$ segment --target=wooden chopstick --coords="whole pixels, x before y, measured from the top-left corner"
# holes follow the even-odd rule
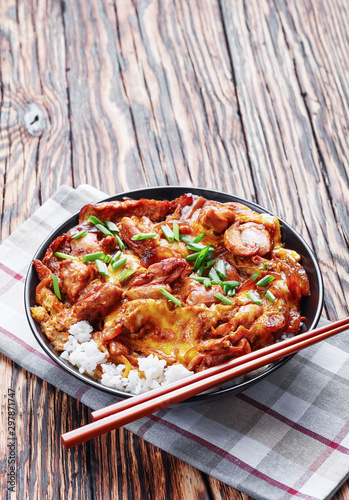
[[[141,418],[163,409],[243,375],[251,371],[288,356],[343,331],[349,327],[349,318],[345,318],[317,329],[293,337],[220,365],[140,395],[132,397],[103,409],[93,412],[93,422],[82,427],[61,435],[63,445],[67,449],[82,443]]]

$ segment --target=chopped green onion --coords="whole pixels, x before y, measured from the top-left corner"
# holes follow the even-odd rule
[[[168,292],[168,291],[161,287],[159,287],[159,291],[169,300],[176,304],[178,307],[182,307],[182,305],[179,299],[178,299]]]
[[[275,297],[270,290],[267,290],[266,294],[265,292],[265,296],[270,302],[274,302],[276,299]]]
[[[199,243],[189,242],[190,243],[186,243],[187,248],[193,251],[200,251],[206,248],[206,246]]]
[[[206,260],[207,256],[211,249],[211,247],[210,246],[206,246],[200,251],[195,262],[193,270],[194,272],[197,271]]]
[[[184,235],[180,235],[181,242],[182,240],[184,243],[189,244],[194,243],[193,239],[189,237]]]
[[[193,239],[194,243],[198,243],[203,239],[205,238],[206,234],[207,233],[203,233],[199,234],[194,240]]]
[[[179,226],[177,222],[175,222],[174,221],[172,230],[174,235],[174,238],[178,243],[180,239],[179,232]]]
[[[184,258],[188,261],[195,261],[199,255],[200,253],[201,252],[196,252],[192,254],[191,254]]]
[[[230,288],[227,293],[228,296],[234,297],[236,293],[236,288]]]
[[[113,236],[113,234],[104,226],[106,225],[101,224],[97,224],[99,223],[95,224],[95,227],[100,231],[107,236]]]
[[[215,269],[213,268],[211,268],[209,274],[209,278],[212,280],[220,283],[221,282],[220,278],[217,273]]]
[[[206,262],[204,268],[205,266],[205,269],[212,267],[215,263],[216,262],[213,258],[213,260],[208,260],[210,261]]]
[[[83,258],[83,262],[85,263],[86,262],[94,261],[98,259],[103,259],[104,255],[105,256],[104,252],[100,252],[102,251],[98,252],[97,252],[85,255]]]
[[[211,280],[207,277],[193,277],[194,280],[199,282],[200,283],[204,284],[206,288],[213,286]]]
[[[197,274],[202,277],[204,273],[205,269],[204,264],[202,264],[197,271]]]
[[[106,255],[104,255],[102,259],[102,260],[105,264],[109,264],[110,263],[112,258],[110,254]]]
[[[230,287],[235,288],[241,285],[241,283],[237,281],[233,280],[229,281],[222,281],[223,285],[228,285]]]
[[[52,273],[51,276],[53,287],[54,293],[59,300],[61,300],[61,296],[60,291],[58,279],[56,275]]]
[[[258,272],[253,275],[252,276],[253,281],[255,281],[259,276],[261,272],[260,269]]]
[[[122,254],[121,250],[120,250],[113,256],[112,257],[110,263],[113,264],[120,259],[120,258]]]
[[[91,223],[95,225],[98,224],[104,225],[104,224],[100,219],[95,216],[92,215],[87,218]]]
[[[124,251],[125,249],[125,245],[124,243],[118,235],[119,234],[116,234],[114,235],[117,241],[119,247],[121,251]]]
[[[275,277],[271,275],[268,275],[264,277],[255,284],[258,286],[266,286],[270,283],[275,279]]]
[[[258,294],[253,292],[249,292],[248,291],[247,296],[252,302],[257,304],[259,305],[263,305],[263,303]]]
[[[55,256],[62,259],[77,260],[78,260],[78,258],[61,252],[55,252],[54,255]]]
[[[135,271],[136,270],[124,269],[120,275],[118,279],[119,279],[119,282],[121,282],[129,278]]]
[[[214,294],[214,297],[218,299],[222,302],[227,305],[231,305],[233,302],[229,299],[223,295],[219,293],[218,294]]]
[[[102,261],[98,259],[97,258],[95,262],[97,267],[97,268],[100,274],[107,277],[109,276],[109,273],[106,264]]]
[[[225,262],[221,259],[219,259],[216,264],[216,271],[220,278],[224,280],[226,277],[226,269]]]
[[[165,236],[167,240],[171,243],[174,241],[174,234],[173,232],[168,225],[164,225],[160,227]]]
[[[264,271],[268,271],[269,269],[269,263],[267,262],[268,263],[263,263],[263,267]]]
[[[109,231],[119,233],[120,230],[119,229],[114,222],[110,221],[105,221],[105,224],[109,230]]]
[[[112,263],[112,268],[114,271],[118,269],[127,263],[127,258],[125,257],[123,258]]]
[[[142,234],[138,234],[131,237],[133,238],[130,238],[134,241],[138,241],[153,238],[154,238],[158,235],[155,233],[144,233]]]
[[[87,231],[85,230],[81,230],[81,231],[74,235],[71,239],[75,240],[79,239],[83,237],[87,234]]]

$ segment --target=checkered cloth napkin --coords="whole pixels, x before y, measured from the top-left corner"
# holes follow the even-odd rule
[[[139,436],[210,475],[257,499],[284,500],[292,498],[314,499],[329,499],[348,477],[349,463],[349,332],[345,332],[327,341],[301,351],[279,369],[237,396],[224,396],[213,402],[177,405],[126,426]],[[76,189],[64,186],[0,246],[0,350],[21,366],[81,401],[93,409],[100,408],[115,402],[115,398],[109,394],[90,387],[64,371],[43,352],[33,336],[26,321],[23,302],[23,291],[26,272],[31,259],[40,244],[52,229],[89,202],[101,199],[106,195],[84,184]]]

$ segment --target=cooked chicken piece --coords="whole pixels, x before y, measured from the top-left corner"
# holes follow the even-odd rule
[[[171,207],[170,201],[163,200],[165,201],[143,199],[135,200],[128,199],[124,201],[114,201],[87,205],[82,208],[79,215],[79,221],[80,223],[86,220],[91,215],[96,216],[103,221],[110,220],[108,221],[118,222],[124,217],[129,217],[134,216],[139,217],[146,216],[154,222],[162,220],[169,211]]]
[[[143,285],[149,283],[153,285],[170,284],[181,276],[187,266],[187,262],[183,259],[173,257],[175,258],[171,258],[163,260],[150,266],[149,267],[146,273],[140,274],[131,282],[130,286],[134,287]]]
[[[224,232],[230,224],[234,223],[235,217],[234,212],[229,207],[225,207],[217,208],[219,207],[209,205],[204,207],[200,212],[198,220],[203,226],[207,227],[212,228],[215,232],[220,233]]]
[[[97,270],[94,265],[90,264],[87,265],[79,261],[63,260],[60,265],[60,275],[62,279],[63,283],[63,289],[67,295],[71,303],[74,303],[77,299],[80,293],[97,275]]]
[[[133,240],[132,237],[142,234],[147,233],[154,233],[153,228],[145,225],[140,222],[134,218],[125,217],[121,219],[120,225],[120,233],[121,237],[125,243],[131,247],[137,254],[141,256],[145,254],[155,247],[159,245],[159,237],[139,240]]]
[[[214,285],[208,288],[191,278],[187,278],[184,286],[182,292],[182,300],[190,305],[196,305],[203,304],[208,307],[215,303],[219,303],[220,301],[214,297],[215,294],[222,293],[222,287],[219,285]]]
[[[270,234],[263,225],[252,222],[242,224],[238,223],[234,224],[227,229],[224,234],[224,243],[227,249],[236,255],[243,257],[249,257],[255,255],[263,256],[271,251],[272,243]]]
[[[163,299],[164,296],[159,289],[159,285],[149,284],[150,285],[136,286],[126,291],[125,296],[128,300],[145,299]],[[169,285],[163,284],[162,287],[163,288],[170,293],[172,291]]]
[[[100,251],[100,245],[98,239],[98,233],[95,231],[90,231],[84,236],[76,240],[72,239],[70,241],[71,248],[73,256],[78,256],[93,253]]]
[[[116,305],[122,294],[122,291],[120,287],[113,283],[108,282],[104,283],[92,282],[84,289],[75,305],[76,317],[78,321],[86,320],[92,323],[102,319],[105,317],[111,307]]]

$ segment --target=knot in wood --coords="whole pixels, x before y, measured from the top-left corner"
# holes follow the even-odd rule
[[[47,127],[48,119],[44,110],[39,107],[36,103],[28,103],[25,108],[24,120],[26,129],[30,135],[37,137],[41,135]]]

